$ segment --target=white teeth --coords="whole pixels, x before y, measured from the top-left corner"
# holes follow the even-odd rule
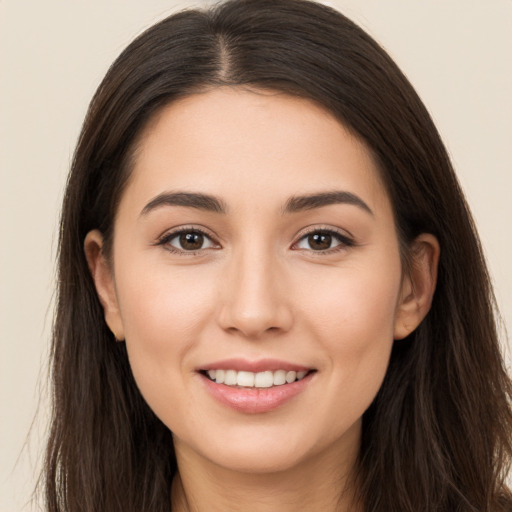
[[[261,388],[265,388],[272,387],[273,383],[273,372],[269,371],[264,371],[266,372],[262,372],[256,373],[254,383],[255,387]]]
[[[286,382],[289,383],[294,382],[296,379],[296,375],[297,375],[295,371],[288,371],[286,374]]]
[[[255,382],[255,374],[251,372],[243,371],[239,371],[237,377],[237,384],[238,386],[249,387],[253,387]]]
[[[210,379],[219,384],[224,384],[230,386],[265,388],[287,384],[303,379],[308,373],[307,371],[287,371],[283,370],[269,371],[265,371],[256,373],[244,371],[213,369],[206,372]]]
[[[224,384],[229,385],[236,385],[237,383],[237,372],[234,370],[226,370],[225,373],[224,380]]]
[[[273,379],[273,384],[276,385],[282,385],[286,383],[286,371],[282,370],[278,370],[274,372]]]

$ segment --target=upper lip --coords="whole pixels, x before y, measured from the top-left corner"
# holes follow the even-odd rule
[[[198,371],[218,370],[217,369],[227,370],[246,371],[256,373],[266,371],[275,371],[279,370],[292,371],[308,371],[313,370],[313,368],[291,362],[274,359],[261,359],[252,361],[241,358],[230,358],[212,362],[198,368]]]

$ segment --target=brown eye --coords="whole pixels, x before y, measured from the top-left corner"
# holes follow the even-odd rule
[[[204,239],[204,235],[200,233],[192,232],[190,233],[182,233],[179,237],[179,244],[183,250],[192,251],[201,249],[203,247]]]
[[[332,244],[333,238],[330,234],[326,233],[315,233],[308,236],[307,239],[309,246],[312,250],[326,250],[331,248]]]
[[[192,230],[182,230],[184,231],[175,232],[168,235],[163,238],[160,243],[167,246],[171,250],[175,252],[195,252],[215,247],[215,244],[210,237],[200,231]]]
[[[295,249],[305,250],[319,252],[330,252],[336,249],[341,249],[353,246],[354,242],[352,239],[342,234],[332,230],[317,230],[303,236],[294,246]]]

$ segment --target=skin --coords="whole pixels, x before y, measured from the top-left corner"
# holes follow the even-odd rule
[[[122,197],[116,218],[112,261],[107,261],[102,252],[102,234],[92,230],[85,240],[85,250],[108,324],[118,339],[126,340],[132,370],[144,399],[173,433],[179,473],[173,484],[173,509],[200,511],[348,510],[352,503],[351,475],[359,448],[362,416],[383,382],[393,342],[410,334],[428,312],[435,285],[439,247],[434,237],[425,233],[415,241],[413,270],[404,275],[391,204],[368,148],[328,113],[311,102],[277,93],[220,88],[182,99],[164,108],[145,130],[139,142],[133,172]],[[251,414],[225,406],[211,396],[197,370],[211,362],[234,357],[252,361],[271,357],[316,370],[301,393],[270,412]],[[179,191],[206,194],[218,198],[226,210],[222,213],[189,206],[163,204],[144,212],[150,202],[160,194]],[[348,192],[361,199],[371,212],[360,205],[341,202],[283,214],[291,197],[334,191]],[[206,235],[201,249],[187,252],[177,237],[165,236],[177,228],[200,228]],[[326,250],[311,245],[310,230],[334,230]]]

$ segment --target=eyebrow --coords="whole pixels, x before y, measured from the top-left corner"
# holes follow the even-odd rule
[[[334,204],[346,204],[356,206],[373,216],[373,212],[369,206],[359,196],[347,191],[331,191],[329,192],[324,192],[307,195],[291,197],[287,202],[283,211],[285,213],[294,213],[326,206]]]
[[[188,207],[218,213],[226,213],[226,208],[222,201],[215,197],[207,194],[187,192],[164,192],[155,197],[145,206],[141,212],[141,215],[146,215],[158,208],[165,206],[175,206]]]
[[[188,207],[218,213],[225,214],[227,209],[223,202],[219,199],[208,194],[188,192],[164,192],[153,198],[142,210],[141,215],[147,215],[152,211],[164,206],[175,206]],[[283,214],[295,213],[322,207],[334,204],[347,204],[356,206],[360,208],[373,216],[373,213],[369,206],[358,196],[348,191],[331,191],[299,196],[293,196],[287,201],[283,210]]]

